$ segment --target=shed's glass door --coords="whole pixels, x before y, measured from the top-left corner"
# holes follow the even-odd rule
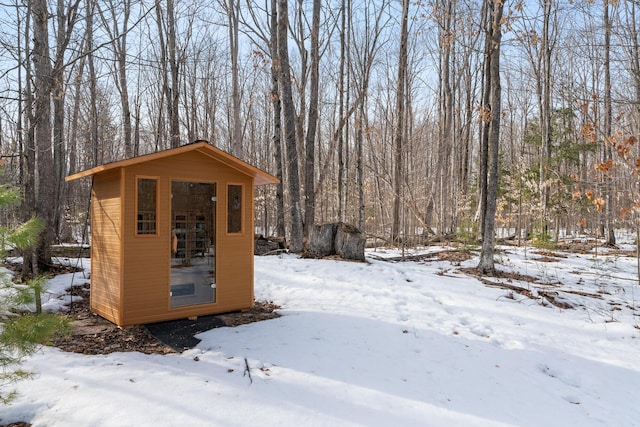
[[[171,223],[171,272],[170,295],[171,307],[176,307],[212,303],[216,302],[215,260],[216,252],[216,232],[215,228],[216,200],[216,184],[195,182],[179,181],[173,180],[171,188],[172,194]]]

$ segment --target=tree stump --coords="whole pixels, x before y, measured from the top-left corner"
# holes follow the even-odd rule
[[[342,258],[361,261],[365,261],[364,250],[366,239],[364,235],[355,226],[341,222],[313,226],[311,230],[308,248],[307,249],[307,255],[316,258],[320,258],[331,255],[337,255]]]
[[[337,225],[337,223],[327,223],[329,224],[315,225],[311,229],[307,255],[314,258],[320,258],[334,254],[335,254],[334,241]]]
[[[365,261],[364,250],[366,238],[355,226],[344,223],[338,223],[338,224],[335,236],[335,251],[337,255],[343,258],[362,261]]]

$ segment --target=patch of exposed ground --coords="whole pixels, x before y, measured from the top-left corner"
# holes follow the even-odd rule
[[[546,250],[539,250],[532,253],[536,255],[540,255],[540,257],[535,258],[535,261],[542,262],[557,262],[561,259],[565,259],[569,257],[563,254],[552,251]]]
[[[422,254],[388,257],[379,257],[369,253],[367,256],[384,261],[391,262],[421,262],[444,261],[448,261],[454,264],[458,264],[474,257],[474,253],[472,251],[464,249],[458,250],[444,250],[436,252],[431,252]]]
[[[517,272],[505,272],[497,271],[493,278],[499,280],[491,280],[491,278],[481,274],[477,268],[466,268],[459,271],[475,277],[486,286],[499,288],[507,290],[512,293],[507,296],[512,299],[514,292],[534,300],[540,300],[542,305],[549,304],[562,309],[571,309],[575,307],[564,300],[557,291],[550,289],[561,285],[561,283],[554,283],[542,282],[538,279],[532,276],[521,274]],[[526,288],[512,283],[526,283],[532,285]]]
[[[89,305],[89,293],[88,284],[68,290],[72,295],[82,297],[73,299],[68,310],[72,332],[65,336],[59,336],[55,338],[53,345],[65,351],[93,355],[120,352],[136,351],[147,354],[164,354],[173,353],[179,350],[153,336],[145,326],[119,327],[107,320],[91,312]],[[221,321],[218,326],[235,326],[278,317],[280,316],[276,311],[279,307],[272,303],[256,302],[253,308],[247,311],[222,314],[217,316]]]

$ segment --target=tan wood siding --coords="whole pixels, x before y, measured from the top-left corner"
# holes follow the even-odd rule
[[[246,309],[253,306],[253,182],[251,178],[232,168],[197,152],[190,152],[130,166],[125,169],[124,228],[124,267],[123,325],[146,323]],[[170,308],[170,216],[171,208],[170,189],[172,180],[208,182],[217,183],[216,247],[216,303]],[[158,176],[158,234],[154,236],[135,236],[135,185],[137,176]],[[243,183],[244,222],[242,235],[226,236],[226,183]]]
[[[218,241],[221,248],[218,255],[219,274],[218,278],[220,299],[225,299],[228,303],[248,308],[253,305],[253,215],[254,208],[253,193],[253,183],[251,179],[243,176],[241,181],[236,181],[231,178],[225,183],[243,183],[243,202],[244,206],[243,217],[243,233],[239,234],[221,233]],[[224,213],[220,219],[222,230],[226,230],[226,191],[219,199],[224,208]]]
[[[92,280],[91,305],[95,312],[122,326],[213,314],[250,308],[253,304],[253,260],[254,178],[199,151],[181,151],[176,155],[156,158],[143,162],[129,162],[118,168],[97,172],[95,176],[92,210]],[[217,183],[216,222],[216,303],[170,308],[171,210],[171,180]],[[137,221],[135,207],[137,177],[154,177],[158,179],[157,235],[136,235]],[[243,189],[242,233],[227,233],[227,184],[241,184]]]
[[[274,184],[280,182],[277,178],[244,162],[237,158],[209,144],[207,141],[199,140],[194,143],[180,147],[149,154],[98,166],[66,177],[66,181],[99,174],[116,169],[128,167],[132,165],[149,162],[155,160],[167,157],[173,157],[188,152],[196,152],[235,169],[254,180],[255,185],[259,185]]]
[[[124,236],[123,241],[123,260],[125,274],[123,278],[123,302],[122,307],[124,324],[133,324],[130,318],[138,313],[143,313],[153,310],[166,309],[169,303],[168,288],[168,262],[169,244],[167,219],[168,193],[166,180],[159,171],[139,170],[142,168],[133,166],[125,169],[124,182],[124,189],[125,195],[123,203],[124,216],[123,221]],[[140,176],[158,178],[157,195],[158,199],[157,226],[157,233],[153,235],[138,235],[136,231],[137,223],[136,202],[135,198],[137,181]]]
[[[92,195],[91,224],[92,243],[91,248],[91,307],[97,313],[115,323],[121,323],[120,279],[123,268],[120,263],[121,255],[121,209],[120,186],[120,170],[114,170],[94,178]]]

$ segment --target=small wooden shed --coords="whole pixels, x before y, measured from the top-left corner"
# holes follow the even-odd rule
[[[203,141],[198,141],[192,144],[99,166],[67,177],[67,181],[89,176],[93,177],[91,200],[91,310],[120,326],[140,324],[247,309],[253,304],[254,186],[277,183],[278,179]]]

